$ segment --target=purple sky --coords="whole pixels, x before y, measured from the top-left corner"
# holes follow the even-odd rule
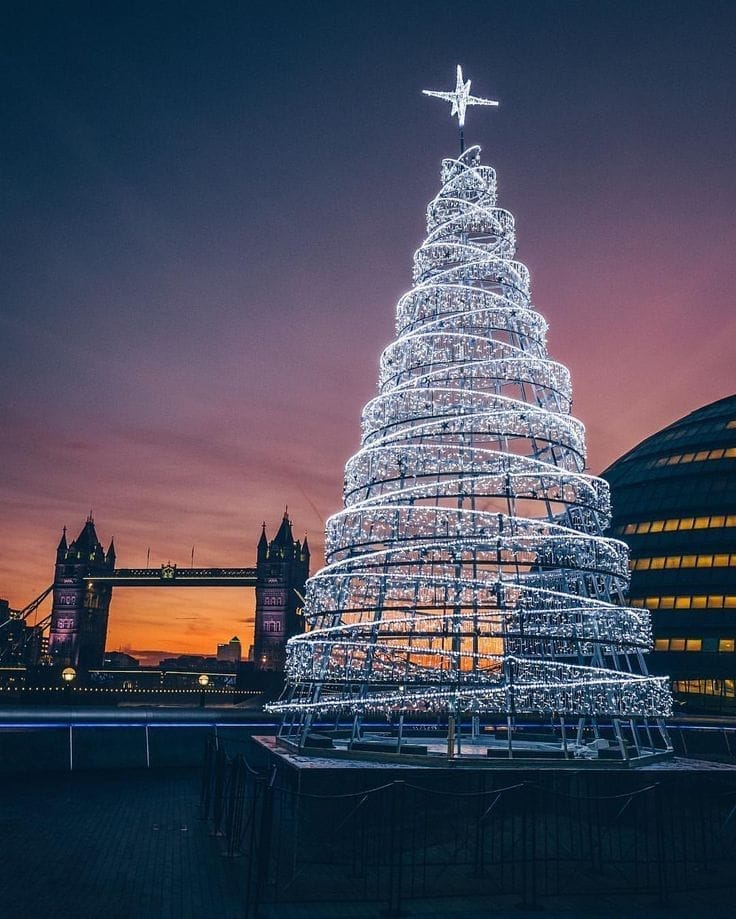
[[[3,30],[2,252],[0,438],[0,595],[20,607],[51,582],[54,549],[63,524],[76,534],[91,506],[103,541],[115,536],[120,565],[172,562],[209,564],[252,564],[261,520],[274,531],[287,502],[298,536],[306,530],[320,562],[322,520],[340,506],[343,463],[358,446],[360,408],[374,394],[380,350],[392,339],[395,301],[411,284],[411,255],[424,235],[424,209],[439,188],[440,159],[456,152],[456,135],[445,104],[420,96],[421,88],[453,88],[455,63],[461,63],[476,92],[502,101],[499,109],[470,109],[466,137],[498,171],[501,204],[516,216],[520,258],[531,269],[535,304],[550,323],[550,352],[572,370],[576,413],[587,426],[590,467],[597,473],[639,440],[694,408],[734,391],[736,245],[735,7],[730,3],[540,3],[209,4],[16,4]],[[207,651],[236,632],[247,642],[250,595],[223,591],[127,592],[115,594],[109,645]]]

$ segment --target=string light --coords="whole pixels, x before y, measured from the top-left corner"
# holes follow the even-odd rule
[[[514,217],[497,206],[495,170],[480,163],[480,148],[473,147],[442,164],[442,188],[427,210],[427,237],[414,256],[414,287],[397,302],[396,338],[380,359],[379,392],[363,409],[361,449],[345,464],[344,507],[326,525],[326,566],[308,581],[304,609],[307,631],[287,643],[288,695],[268,708],[308,731],[312,715],[410,712],[483,713],[661,718],[672,710],[667,678],[648,676],[642,655],[653,646],[649,612],[623,604],[629,576],[627,545],[601,535],[611,521],[608,483],[585,472],[585,430],[571,412],[572,389],[567,369],[547,356],[546,322],[532,305],[528,268],[516,260]],[[447,95],[462,122],[461,97]],[[462,98],[473,101],[458,75]]]

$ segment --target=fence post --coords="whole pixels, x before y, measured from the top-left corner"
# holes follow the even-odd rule
[[[200,806],[202,810],[202,819],[207,820],[209,817],[209,810],[211,798],[211,788],[213,757],[213,749],[210,736],[205,737],[204,758],[200,799]]]
[[[260,780],[261,786],[261,812],[259,840],[255,853],[256,859],[255,885],[251,916],[256,917],[264,894],[268,884],[273,816],[273,791],[272,782],[275,775],[271,779],[265,777]]]
[[[667,876],[665,860],[666,846],[664,828],[664,815],[662,805],[661,787],[658,782],[653,788],[656,831],[656,842],[657,864],[658,887],[659,901],[661,905],[667,906],[669,902],[667,883]]]
[[[227,755],[225,749],[221,747],[216,750],[215,757],[214,796],[213,805],[213,831],[214,835],[219,835],[221,831],[221,827],[224,809],[224,799],[227,765]]]
[[[253,781],[253,789],[250,818],[248,822],[250,829],[249,852],[245,890],[245,919],[253,919],[257,916],[260,900],[258,887],[259,883],[258,871],[259,867],[258,863],[259,853],[258,844],[257,821],[259,803],[262,807],[264,779],[260,777]]]
[[[389,917],[401,917],[407,915],[402,909],[404,827],[403,818],[405,786],[403,781],[397,780],[392,783],[387,790],[389,797],[388,869],[388,892],[386,908],[381,911],[381,915]]]

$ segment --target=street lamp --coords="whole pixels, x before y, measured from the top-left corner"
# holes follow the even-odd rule
[[[64,699],[67,705],[70,702],[71,688],[73,682],[76,678],[77,674],[75,669],[70,666],[63,669],[61,673],[61,678],[64,684]]]
[[[201,689],[200,700],[200,707],[203,708],[205,707],[205,694],[206,688],[209,684],[209,676],[206,674],[200,674],[197,681]]]

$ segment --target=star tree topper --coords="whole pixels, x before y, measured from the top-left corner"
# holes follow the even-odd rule
[[[463,82],[462,66],[458,65],[456,87],[454,92],[449,92],[422,90],[423,94],[441,99],[452,104],[451,116],[458,116],[460,133],[461,153],[464,149],[464,126],[466,109],[468,105],[480,105],[499,106],[498,101],[477,97],[470,94],[471,81]]]

